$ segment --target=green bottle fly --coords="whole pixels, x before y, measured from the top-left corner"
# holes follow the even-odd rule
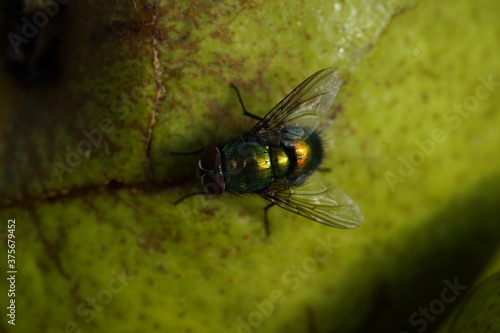
[[[322,119],[332,105],[341,84],[336,68],[327,68],[316,73],[307,79],[290,93],[263,118],[249,113],[245,108],[238,90],[236,89],[244,114],[259,121],[249,132],[222,145],[210,145],[203,150],[198,165],[198,171],[206,191],[192,193],[182,198],[178,202],[192,195],[201,194],[219,195],[225,192],[237,194],[257,194],[271,203],[266,208],[276,205],[320,223],[337,228],[353,228],[362,224],[363,217],[358,208],[346,194],[339,189],[318,184],[307,184],[307,179],[319,166],[322,161],[324,152],[321,139],[316,131]],[[266,233],[269,234],[269,226],[266,213]]]

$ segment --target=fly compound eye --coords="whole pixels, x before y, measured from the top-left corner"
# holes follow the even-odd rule
[[[208,147],[204,149],[201,155],[199,162],[199,167],[201,170],[208,171],[216,171],[221,169],[221,155],[219,149],[215,146],[208,146]]]
[[[202,176],[202,181],[205,188],[209,193],[215,195],[219,195],[223,193],[225,188],[225,181],[222,172],[218,171],[219,172],[209,172]]]

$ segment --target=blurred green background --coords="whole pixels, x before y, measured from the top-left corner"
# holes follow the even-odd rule
[[[0,278],[0,331],[8,332],[346,332],[499,332],[499,299],[496,278],[500,269],[500,158],[499,154],[500,98],[500,3],[494,0],[462,1],[218,1],[116,1],[26,2],[30,15],[9,16],[13,9],[3,2],[2,32],[5,36],[5,70],[0,73],[0,168],[1,274],[7,277],[8,234],[15,235],[16,297],[8,297],[9,280]],[[200,187],[194,175],[197,157],[170,156],[170,151],[193,151],[205,145],[224,142],[249,130],[255,122],[243,117],[230,83],[238,85],[248,110],[262,116],[306,77],[325,67],[337,67],[344,82],[322,134],[328,144],[324,166],[333,170],[318,176],[345,191],[359,205],[366,219],[362,227],[352,230],[332,229],[274,207],[270,212],[272,235],[263,243],[263,200],[256,197],[237,197],[229,194],[216,198],[195,197],[175,207],[172,202]],[[40,26],[31,38],[23,35],[24,17]],[[15,298],[16,326],[9,324],[6,306]],[[24,52],[12,55],[12,32],[16,32]],[[15,219],[15,232],[8,232],[8,219]]]

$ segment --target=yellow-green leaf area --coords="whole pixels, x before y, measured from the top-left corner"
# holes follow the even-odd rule
[[[166,332],[413,332],[420,328],[408,319],[440,296],[448,280],[471,286],[484,269],[498,262],[498,191],[500,183],[498,148],[500,66],[496,58],[500,28],[497,3],[491,0],[453,2],[449,1],[313,2],[238,1],[118,2],[109,5],[91,1],[70,3],[62,82],[57,87],[21,88],[6,75],[1,76],[3,104],[0,155],[7,163],[0,168],[1,223],[16,219],[16,326],[0,320],[0,330],[8,332]],[[270,212],[272,235],[263,242],[263,199],[225,195],[218,198],[193,197],[175,206],[172,202],[200,188],[194,173],[197,157],[170,155],[171,151],[194,151],[208,144],[221,143],[250,129],[255,122],[244,118],[229,83],[238,85],[248,110],[262,116],[311,73],[330,66],[338,67],[344,83],[322,132],[326,147],[324,167],[332,170],[314,176],[343,189],[359,205],[366,219],[362,227],[351,230],[331,229],[274,207]],[[103,134],[102,144],[59,180],[52,162],[67,163],[66,146],[76,150],[85,130],[98,129],[104,117],[111,121],[115,130]],[[471,288],[425,325],[428,331],[435,330]],[[7,251],[8,227],[2,227],[2,251]],[[7,293],[1,292],[0,303],[9,304]],[[0,281],[0,290],[10,289],[6,279]]]

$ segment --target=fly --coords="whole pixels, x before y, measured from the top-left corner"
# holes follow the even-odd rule
[[[270,232],[267,210],[275,205],[302,216],[325,225],[338,228],[355,228],[362,224],[363,218],[357,205],[343,192],[337,188],[305,183],[309,176],[319,168],[324,156],[323,142],[317,131],[319,124],[332,105],[341,85],[336,68],[327,68],[317,72],[304,81],[272,109],[263,119],[247,111],[237,88],[233,84],[244,114],[258,121],[250,131],[221,145],[211,145],[195,153],[176,153],[183,155],[201,153],[198,165],[198,175],[202,180],[204,191],[194,192],[179,199],[176,204],[193,195],[219,195],[225,192],[237,194],[256,194],[270,202],[265,208],[265,229],[267,237]]]

